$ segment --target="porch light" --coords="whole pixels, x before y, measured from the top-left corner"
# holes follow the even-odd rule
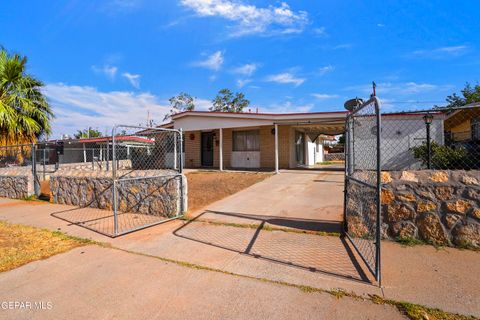
[[[428,113],[427,114],[423,116],[424,121],[426,125],[430,125],[432,123],[433,119],[433,115],[432,115]]]
[[[427,169],[431,169],[431,131],[431,124],[433,120],[433,115],[426,113],[423,118],[426,126],[426,135],[427,153]]]

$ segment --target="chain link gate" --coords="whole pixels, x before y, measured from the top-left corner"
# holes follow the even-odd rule
[[[346,123],[346,139],[345,194],[344,213],[345,233],[379,284],[381,284],[380,251],[381,227],[381,157],[380,153],[381,139],[381,117],[378,97],[373,96],[347,116]]]
[[[120,235],[178,218],[183,215],[185,208],[185,193],[186,183],[183,178],[183,138],[181,130],[165,129],[122,125],[113,127],[112,138],[112,160],[113,192],[114,228],[115,235]]]
[[[99,137],[68,141],[64,141],[58,146],[56,142],[53,147],[45,147],[45,151],[40,148],[37,149],[37,176],[47,173],[54,203],[70,205],[75,207],[51,214],[56,217],[108,236],[114,237],[181,217],[186,210],[186,183],[183,173],[183,134],[181,130],[135,126],[120,125],[114,127],[110,137]],[[50,164],[47,157],[42,154],[56,154],[55,164]],[[50,166],[53,173],[49,173]]]

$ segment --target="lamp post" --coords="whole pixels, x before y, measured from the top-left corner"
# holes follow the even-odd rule
[[[427,148],[427,169],[431,169],[431,147],[430,134],[430,130],[431,124],[433,120],[433,115],[432,115],[428,113],[424,115],[423,119],[426,126],[426,130]]]

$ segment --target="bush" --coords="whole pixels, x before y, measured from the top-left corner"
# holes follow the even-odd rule
[[[440,145],[435,142],[431,142],[431,169],[469,169],[464,167],[469,163],[468,153],[465,149],[461,148],[457,148],[455,149],[451,147],[443,145]],[[427,166],[428,160],[428,147],[425,141],[421,146],[413,147],[411,148],[416,159],[421,159],[422,165]]]

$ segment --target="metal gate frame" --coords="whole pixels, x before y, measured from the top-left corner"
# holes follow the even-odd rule
[[[113,203],[114,225],[114,233],[113,237],[124,235],[136,231],[160,224],[183,217],[185,213],[184,203],[185,199],[183,180],[183,168],[184,164],[183,155],[183,130],[172,129],[153,127],[149,127],[126,125],[115,125],[112,130],[112,169],[113,191]],[[126,177],[118,174],[118,161],[117,157],[119,152],[116,140],[120,136],[125,135],[118,129],[131,129],[137,131],[148,131],[169,132],[173,134],[174,158],[174,169],[176,173],[172,175],[168,175],[169,178],[179,179],[179,189],[177,214],[173,217],[164,219],[151,223],[142,225],[123,231],[119,231],[118,220],[118,216],[121,212],[118,208],[118,184],[124,182],[145,179],[152,179],[160,177],[166,177],[166,175],[134,177]]]
[[[381,191],[382,187],[381,176],[381,119],[380,104],[379,99],[373,95],[370,99],[357,108],[348,115],[346,119],[345,168],[344,210],[344,233],[351,243],[377,281],[379,286],[381,286],[381,206]],[[373,264],[359,246],[359,240],[349,234],[347,220],[349,199],[351,195],[349,192],[349,187],[352,183],[361,186],[361,188],[365,188],[373,190],[376,199],[374,199],[376,220],[372,229],[374,242],[368,243],[367,239],[362,239],[364,245],[366,243],[374,246],[373,250],[371,250],[374,254]],[[369,171],[374,173],[375,178],[370,181],[364,181],[353,176],[356,170],[355,163],[356,156],[355,143],[355,119],[359,117],[366,117],[360,113],[373,104],[375,112],[366,116],[374,119],[376,128],[375,139],[376,153],[374,161],[375,165]]]

